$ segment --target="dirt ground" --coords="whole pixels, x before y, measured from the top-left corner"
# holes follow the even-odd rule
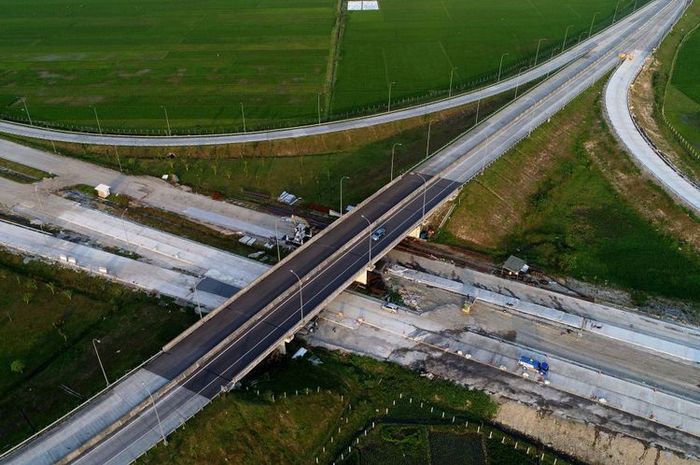
[[[566,419],[537,410],[512,400],[501,399],[496,421],[508,427],[535,438],[546,444],[550,444],[556,449],[594,465],[630,465],[634,464],[645,465],[697,465],[700,461],[683,458],[633,438],[621,434],[602,431],[596,426]]]

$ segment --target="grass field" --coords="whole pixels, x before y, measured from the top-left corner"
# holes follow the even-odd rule
[[[78,3],[68,0],[9,0],[4,2],[0,26],[0,112],[26,117],[21,97],[25,97],[30,116],[35,120],[59,121],[96,128],[95,108],[104,128],[166,129],[165,109],[172,128],[202,128],[223,127],[242,130],[241,102],[249,126],[316,114],[317,93],[323,91],[336,8],[336,0],[299,0],[292,3],[280,0],[203,0],[195,3],[180,0],[164,3],[154,0],[137,1],[103,0]]]
[[[0,251],[0,452],[62,415],[105,386],[92,344],[93,337],[102,340],[98,346],[108,377],[112,381],[157,352],[160,347],[194,321],[193,313],[185,313],[177,307],[97,278],[37,262],[23,263],[21,257]]]
[[[319,463],[330,463],[372,420],[384,416],[385,407],[390,409],[389,417],[438,419],[443,409],[473,421],[487,421],[495,414],[497,406],[486,394],[439,380],[429,380],[397,365],[358,356],[313,349],[323,364],[315,366],[305,359],[292,360],[288,357],[260,367],[247,378],[244,387],[217,400],[189,422],[186,428],[176,432],[168,438],[168,446],[154,448],[138,461],[139,465],[242,464],[271,465],[315,463],[314,457],[319,457]],[[427,404],[419,409],[418,398]],[[431,414],[428,403],[437,409]]]
[[[695,147],[696,151],[700,154],[700,83],[698,79],[700,72],[700,27],[689,36],[679,51],[664,103],[667,116],[674,127]]]
[[[598,84],[578,98],[562,112],[494,164],[483,176],[465,186],[459,198],[459,204],[444,230],[438,233],[437,240],[482,250],[502,259],[513,253],[550,272],[603,284],[609,284],[638,292],[640,296],[650,294],[689,300],[698,308],[700,298],[700,222],[678,206],[651,181],[644,178],[609,133],[602,118],[599,98],[602,86]]]
[[[569,24],[569,44],[585,35],[596,12],[596,28],[610,24],[617,0],[502,0],[495,2],[444,0],[381,0],[380,12],[351,12],[338,16],[338,0],[300,0],[292,3],[275,0],[205,0],[194,4],[180,0],[168,3],[167,8],[155,0],[137,1],[100,0],[78,3],[67,0],[4,1],[0,25],[0,115],[26,121],[44,122],[93,131],[109,131],[158,133],[179,132],[242,130],[244,113],[247,129],[316,121],[319,101],[321,113],[337,115],[386,104],[389,83],[394,81],[393,96],[395,106],[408,97],[427,97],[447,90],[453,66],[455,88],[497,73],[501,53],[509,53],[504,60],[505,72],[516,72],[520,62],[534,59],[538,40],[543,37],[541,59],[561,44]],[[631,10],[634,0],[621,0],[619,17]]]
[[[567,44],[573,44],[588,33],[592,19],[596,14],[596,28],[610,24],[617,2],[613,0],[501,0],[493,3],[477,0],[381,0],[378,12],[349,12],[342,45],[332,110],[339,113],[361,106],[376,106],[386,109],[390,82],[396,82],[392,87],[392,101],[434,93],[440,95],[447,94],[453,67],[453,88],[469,86],[486,74],[495,81],[502,54],[508,53],[503,62],[503,69],[509,74],[517,73],[519,68],[534,60],[539,40],[543,38],[539,60],[549,58],[554,48],[562,46],[567,27],[571,25],[567,37]],[[620,4],[620,14],[630,11],[635,2],[624,0]]]

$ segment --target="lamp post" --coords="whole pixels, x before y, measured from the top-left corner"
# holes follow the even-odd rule
[[[430,143],[430,139],[431,131],[432,119],[429,123],[427,133],[426,149],[426,153],[425,158],[427,159],[429,155]]]
[[[141,382],[142,385],[148,394],[149,397],[152,403],[153,408],[156,415],[157,420],[161,434],[163,442],[163,444],[167,446],[168,444],[163,428],[158,412],[155,401],[152,395],[150,390],[148,388],[145,383]]]
[[[420,177],[423,181],[424,188],[423,197],[423,203],[421,221],[422,221],[425,216],[426,207],[427,189],[427,179],[421,174],[416,172],[415,175]]]
[[[394,169],[394,164],[395,150],[397,146],[402,146],[402,143],[394,143],[392,147],[391,156],[391,164],[390,177],[390,181],[393,181]]]
[[[299,285],[300,305],[300,309],[301,319],[302,323],[304,319],[304,313],[303,306],[304,308],[302,290],[303,288],[301,279],[298,275],[297,273],[290,269],[289,271],[297,278]]]
[[[593,16],[589,30],[588,38],[589,36],[589,39],[592,34],[592,30],[593,30],[595,20],[599,12],[595,12]]]
[[[362,214],[360,216],[368,223],[368,227],[369,233],[368,232],[369,252],[369,263],[371,266],[372,258],[372,237],[371,239],[372,230],[371,221]]]
[[[321,94],[319,92],[317,95],[317,106],[318,122],[319,126],[321,123],[321,113],[320,102],[320,98]]]
[[[505,56],[509,55],[509,53],[507,52],[503,54],[500,59],[499,70],[498,75],[497,82],[500,82],[502,68],[503,60]]]
[[[246,130],[246,123],[244,109],[243,103],[241,101],[240,105],[242,118],[243,126],[243,131],[245,134]]]
[[[344,213],[343,205],[343,181],[346,179],[350,180],[350,176],[342,176],[340,180],[340,213],[341,217]]]
[[[619,9],[620,1],[622,0],[618,0],[617,5],[616,3],[616,8],[613,17],[612,24],[614,24],[616,20],[617,14]]]
[[[456,67],[452,67],[450,75],[449,88],[448,97],[451,97],[452,92],[453,80],[454,72],[457,68]]]
[[[23,97],[22,100],[25,112],[28,118],[30,125],[33,125],[33,123],[29,112],[27,106],[26,101],[26,97]]]
[[[573,25],[569,25],[566,29],[564,38],[562,46],[562,54],[566,48],[566,44],[568,36],[568,33],[571,27],[573,27]]]
[[[161,106],[161,107],[164,111],[167,127],[169,136],[172,136],[171,125],[170,127],[169,119],[166,107],[165,106]]]
[[[98,339],[94,338],[92,340],[93,347],[97,357],[98,361],[100,367],[106,383],[107,388],[110,384],[101,360],[101,358],[97,349],[96,343],[100,343],[102,342]]]
[[[277,224],[280,218],[276,217],[275,220],[275,239],[277,252],[278,264],[281,260],[281,256],[279,243],[279,239],[278,228]]]
[[[540,48],[542,41],[547,40],[544,38],[542,38],[538,40],[538,44],[537,47],[535,60],[534,65],[535,66],[537,65],[540,49]]]
[[[527,66],[522,66],[524,67],[521,67],[518,73],[516,80],[516,86],[515,90],[514,99],[517,99],[519,87],[519,79],[521,74],[523,70],[527,68]]]
[[[387,112],[390,112],[391,110],[391,94],[393,85],[395,85],[395,81],[391,81],[389,85],[388,102],[387,109],[388,107]]]
[[[95,116],[98,127],[98,130],[101,135],[102,133],[101,125],[100,123],[98,115],[96,111],[96,108],[93,106],[92,108]]]

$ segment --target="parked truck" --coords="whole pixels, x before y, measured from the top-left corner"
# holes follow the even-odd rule
[[[530,357],[526,356],[521,356],[519,361],[519,365],[529,370],[537,371],[540,375],[545,376],[547,375],[549,370],[549,366],[547,362],[543,361],[539,361]]]

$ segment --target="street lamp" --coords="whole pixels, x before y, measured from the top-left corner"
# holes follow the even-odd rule
[[[275,221],[275,239],[277,252],[278,264],[281,260],[281,256],[279,243],[279,239],[278,228],[277,224],[280,218],[276,216]]]
[[[360,216],[368,223],[368,227],[369,233],[368,232],[369,246],[369,263],[371,266],[372,258],[372,237],[371,239],[372,230],[371,221],[362,214]]]
[[[33,125],[33,123],[29,112],[27,106],[26,101],[26,97],[23,97],[22,100],[25,112],[28,118],[30,125]]]
[[[595,12],[593,16],[589,30],[588,38],[589,36],[589,39],[592,34],[592,32],[594,25],[594,24],[596,17],[599,13],[600,12]]]
[[[343,206],[343,181],[346,179],[350,180],[350,176],[342,176],[340,180],[340,215],[342,216],[344,211]]]
[[[172,136],[171,125],[170,127],[169,119],[166,107],[165,106],[161,106],[161,107],[164,111],[166,122],[168,130],[168,135],[171,136]]]
[[[505,56],[509,55],[509,53],[507,52],[503,54],[500,59],[499,70],[498,75],[497,82],[500,82],[502,68],[503,60]]]
[[[562,46],[562,54],[566,48],[566,44],[568,36],[568,33],[571,27],[573,27],[573,25],[568,25],[570,26],[567,26],[565,34],[564,39]]]
[[[425,216],[426,205],[427,187],[427,179],[421,174],[416,172],[415,175],[420,177],[423,181],[424,188],[423,197],[423,203],[421,221],[422,221]]]
[[[535,66],[537,65],[540,49],[540,48],[542,41],[547,40],[544,38],[542,38],[538,40],[538,42],[536,54],[534,65]]]
[[[433,121],[431,120],[429,123],[427,133],[426,149],[426,153],[425,158],[427,159],[429,155],[430,141],[431,130],[431,126]]]
[[[454,72],[457,68],[456,67],[452,67],[450,75],[450,80],[448,97],[451,97],[452,91],[453,80]]]
[[[96,343],[100,343],[102,342],[98,339],[94,338],[92,340],[93,347],[95,352],[103,375],[106,383],[106,385],[108,388],[110,384],[104,368],[98,351],[97,348]]]
[[[303,301],[302,288],[303,288],[301,279],[298,275],[297,273],[290,269],[289,271],[297,278],[299,285],[300,306],[301,319],[302,323],[304,319],[304,315],[303,306],[304,308]]]
[[[146,385],[146,384],[142,382],[142,385],[148,394],[153,406],[161,434],[163,442],[163,444],[167,446],[168,444],[159,415],[157,409],[155,401],[151,393],[151,392]]]
[[[514,99],[518,99],[517,98],[519,87],[519,79],[521,74],[523,70],[527,68],[527,66],[522,66],[524,67],[521,67],[518,73],[516,80],[516,85],[515,90]]]
[[[619,9],[620,1],[622,0],[618,0],[614,14],[612,22],[612,24],[614,24],[616,20],[617,14]]]
[[[243,132],[246,133],[246,122],[245,118],[244,107],[242,102],[240,102],[241,113],[242,117],[243,127]]]
[[[321,123],[321,110],[320,101],[321,93],[318,93],[317,96],[317,105],[318,121],[319,126]]]
[[[389,84],[388,104],[388,106],[387,112],[389,112],[391,111],[391,94],[393,85],[394,85],[397,83],[393,81]]]
[[[402,146],[402,143],[394,143],[392,147],[391,156],[391,166],[390,177],[390,181],[393,181],[394,169],[394,164],[395,150],[397,146]]]
[[[93,106],[92,108],[95,116],[98,127],[99,132],[102,136],[102,131],[101,126],[97,112],[95,107]]]

